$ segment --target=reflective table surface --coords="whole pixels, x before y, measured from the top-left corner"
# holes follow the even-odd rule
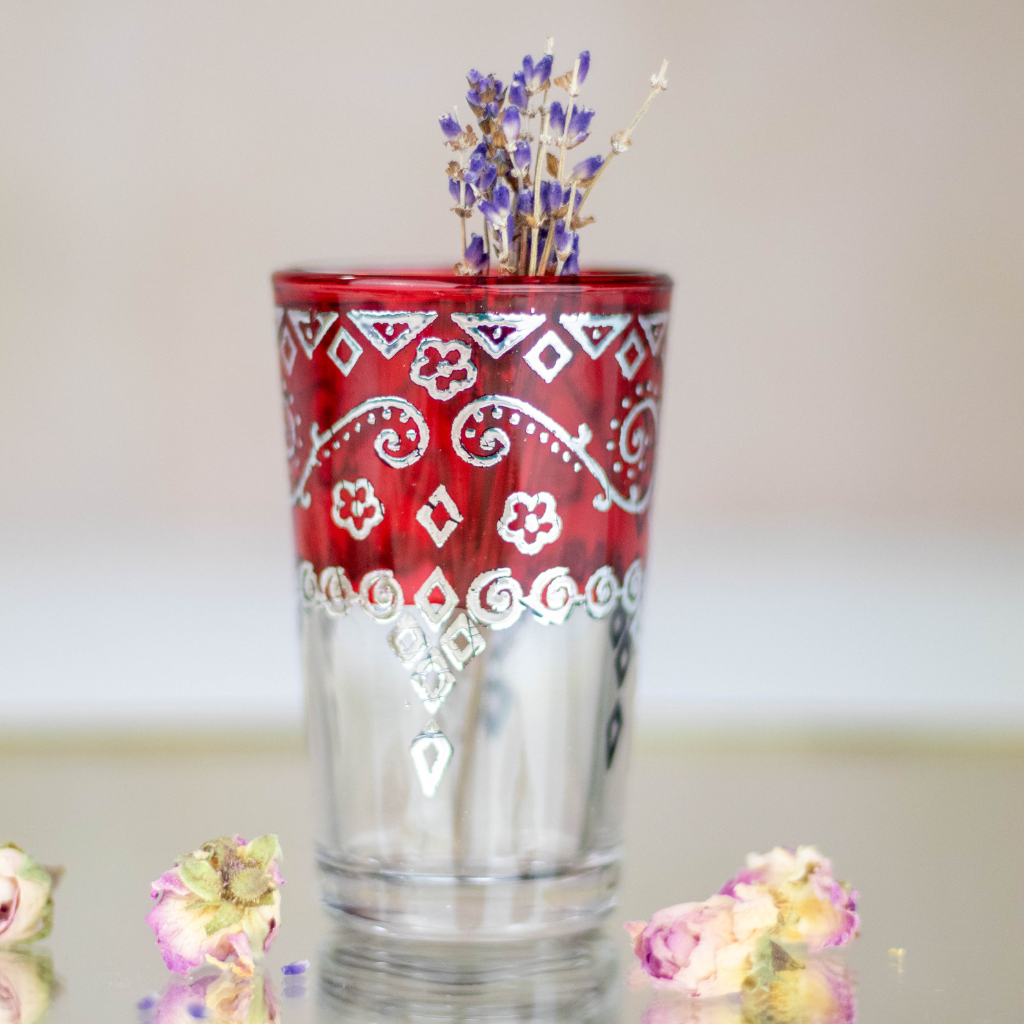
[[[337,931],[318,906],[313,873],[308,768],[301,744],[285,735],[230,737],[5,738],[0,745],[0,842],[10,838],[47,864],[64,866],[51,937],[35,946],[34,969],[0,958],[8,989],[22,987],[23,1024],[42,998],[25,973],[54,977],[47,1021],[76,1023],[217,1020],[328,1024],[345,1021],[644,1021],[650,1024],[824,1022],[1011,1022],[1024,1018],[1024,751],[1014,745],[836,736],[792,741],[692,736],[641,738],[634,748],[627,828],[628,852],[619,907],[601,933],[533,947],[422,950]],[[819,964],[846,1004],[755,1008],[736,1001],[674,999],[635,982],[635,962],[622,925],[670,904],[706,898],[734,874],[748,852],[813,842],[860,891],[861,938]],[[167,972],[143,918],[149,908],[149,884],[178,857],[216,835],[278,833],[285,853],[282,928],[260,975],[241,990],[222,993],[223,1018],[203,1008],[217,1003],[213,976],[188,979]],[[302,976],[284,976],[281,966],[304,959],[312,964]],[[0,977],[0,1021],[19,1021],[3,1000]]]

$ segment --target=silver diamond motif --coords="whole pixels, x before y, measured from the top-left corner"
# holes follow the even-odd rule
[[[653,355],[657,356],[667,335],[668,310],[647,314],[642,314],[637,317]]]
[[[429,647],[426,635],[422,627],[411,613],[405,612],[388,637],[389,644],[407,669],[413,671],[426,655]]]
[[[453,688],[456,681],[438,648],[430,646],[426,651],[423,658],[412,673],[411,682],[419,698],[429,713],[435,714]]]
[[[458,596],[447,580],[440,567],[436,567],[417,591],[414,598],[415,603],[423,614],[430,628],[436,632],[451,614],[458,604]],[[431,593],[439,589],[444,598],[443,604],[438,605],[430,602]]]
[[[431,797],[435,794],[453,752],[452,745],[432,719],[412,742],[410,750],[424,796]],[[432,752],[433,761],[427,759]]]
[[[486,649],[486,642],[477,627],[469,620],[464,612],[460,612],[442,636],[440,640],[441,648],[456,669],[462,670],[471,659]]]
[[[450,496],[444,484],[440,484],[434,491],[423,506],[416,512],[416,520],[428,532],[438,549],[443,546],[457,527],[464,520],[454,501]],[[443,507],[448,514],[448,520],[439,529],[432,515],[439,505]]]
[[[283,317],[279,329],[279,349],[287,374],[291,374],[298,352],[298,347],[295,342],[290,321]]]
[[[343,374],[347,377],[362,354],[362,347],[345,328],[341,327],[327,351],[327,355]],[[346,345],[350,353],[347,359],[342,360],[339,350],[342,341]]]
[[[551,383],[570,361],[573,355],[572,351],[558,335],[555,331],[549,330],[527,353],[524,357],[524,361],[547,383]],[[556,353],[556,361],[549,367],[544,363],[542,356],[549,348]]]
[[[647,351],[637,331],[633,330],[625,342],[616,353],[615,357],[626,380],[632,380],[646,357]]]

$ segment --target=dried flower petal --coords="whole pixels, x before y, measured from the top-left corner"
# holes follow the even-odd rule
[[[46,938],[51,929],[53,909],[52,891],[63,870],[46,869],[12,842],[0,847],[0,947]]]

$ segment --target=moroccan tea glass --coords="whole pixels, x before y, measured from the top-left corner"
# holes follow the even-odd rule
[[[301,598],[301,642],[312,765],[318,793],[317,854],[322,897],[352,925],[409,939],[541,939],[592,928],[613,905],[621,856],[621,821],[636,669],[635,659],[671,287],[665,275],[608,270],[569,278],[463,277],[440,273],[282,271],[274,276],[289,469]]]

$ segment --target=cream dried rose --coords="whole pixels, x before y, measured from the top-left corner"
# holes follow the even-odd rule
[[[847,884],[836,881],[830,860],[820,854],[814,846],[801,846],[797,848],[776,847],[764,855],[748,854],[746,867],[720,891],[727,895],[733,894],[737,885],[750,885],[766,889],[771,895],[781,914],[782,924],[778,934],[783,941],[804,941],[812,952],[831,947],[848,945],[858,934],[859,920],[855,904],[860,895]]]
[[[280,885],[284,883],[276,865],[280,852],[277,836],[267,834],[247,843],[239,837],[221,837],[202,846],[152,883],[152,897],[158,902],[146,917],[168,968],[182,974],[208,960],[223,967],[234,956],[231,966],[237,973],[252,974],[254,959],[263,955],[276,935],[280,920]]]
[[[51,959],[46,954],[21,950],[0,950],[0,1024],[33,1024],[42,1019],[49,1006],[53,984],[53,971]]]
[[[733,895],[716,895],[703,902],[680,904],[657,911],[649,922],[629,922],[625,926],[633,941],[636,955],[655,987],[671,989],[695,996],[712,996],[739,992],[752,967],[752,956],[759,938],[778,925],[779,914],[769,894],[738,884]]]
[[[45,938],[51,930],[53,909],[52,892],[60,873],[57,869],[46,869],[12,842],[0,847],[0,948]]]

